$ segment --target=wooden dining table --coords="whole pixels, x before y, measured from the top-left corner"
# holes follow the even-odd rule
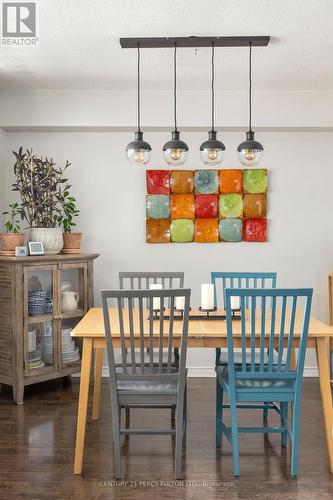
[[[80,386],[77,420],[77,427],[74,466],[74,474],[82,474],[88,402],[93,352],[95,352],[95,364],[92,420],[99,420],[99,414],[103,353],[106,346],[103,313],[102,308],[91,308],[72,331],[72,337],[82,339],[83,343]],[[316,349],[325,431],[330,469],[333,474],[333,412],[329,360],[329,348],[330,340],[333,336],[333,328],[311,315],[308,338],[307,347]],[[222,319],[190,319],[188,330],[188,348],[227,348],[226,320]],[[120,335],[117,314],[113,314],[111,309],[110,316],[113,344],[115,348],[120,347]],[[299,343],[302,320],[301,312],[296,314],[295,333],[293,337],[293,347],[297,348]],[[233,326],[234,347],[241,347],[241,334],[240,321],[234,319]],[[174,333],[175,345],[179,344],[181,333],[181,322],[178,322],[179,327],[175,326]],[[199,310],[192,309],[189,315],[196,315],[200,314]],[[224,311],[216,311],[215,315],[221,315]],[[279,336],[278,328],[274,335]],[[156,346],[158,342],[158,336],[156,336]],[[287,344],[288,335],[284,340]],[[260,330],[258,317],[258,332]],[[147,333],[147,348],[149,338]]]

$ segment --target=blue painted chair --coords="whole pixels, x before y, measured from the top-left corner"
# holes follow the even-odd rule
[[[223,433],[227,437],[233,448],[234,475],[239,476],[240,472],[239,461],[238,432],[281,433],[281,445],[286,447],[288,436],[291,443],[291,476],[298,476],[298,461],[302,380],[313,289],[226,289],[226,297],[228,366],[216,366],[217,377],[216,382],[217,405],[216,424],[216,444],[221,447]],[[252,402],[256,408],[263,408],[258,402],[274,401],[274,408],[280,415],[280,427],[238,427],[237,420],[238,409],[250,407]],[[232,322],[231,297],[240,297],[241,322]],[[295,331],[300,335],[296,369],[291,369],[292,344]],[[223,422],[223,401],[224,393],[230,403],[231,427],[227,427]],[[234,359],[234,345],[236,337],[241,348],[241,365],[236,365]],[[292,422],[289,426],[288,413],[288,404],[292,404]],[[270,348],[268,361],[264,363],[266,347]],[[256,348],[259,348],[259,364],[256,363]],[[286,351],[286,360],[283,364],[282,357],[284,347]],[[274,344],[277,350],[277,359],[274,359],[273,352]]]
[[[277,272],[211,272],[211,282],[214,286],[214,304],[216,308],[221,303],[221,308],[225,309],[226,297],[226,288],[244,288],[248,289],[267,288],[276,288],[277,276]],[[227,364],[227,351],[220,348],[216,348],[215,365],[218,366]],[[268,411],[271,406],[267,401],[263,410],[263,418],[268,419]],[[238,364],[242,361],[239,353],[235,351],[234,356],[235,364]],[[248,309],[248,301],[246,301],[245,305]]]

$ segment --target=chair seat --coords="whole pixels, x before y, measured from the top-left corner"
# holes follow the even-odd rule
[[[227,350],[221,350],[219,365],[227,365],[228,363],[228,355]],[[241,350],[234,350],[234,364],[237,365],[241,365],[242,363],[242,354]],[[260,349],[256,349],[255,352],[255,364],[259,364],[260,362]],[[251,363],[251,354],[249,350],[246,353],[246,363],[249,364]],[[267,364],[269,360],[267,350],[265,350],[264,355],[264,361],[263,359],[264,364]],[[276,364],[278,357],[277,352],[273,349],[273,363],[275,362]]]
[[[128,391],[142,393],[177,393],[177,381],[171,382],[166,382],[164,383],[160,381],[150,380],[152,381],[120,380],[117,385],[119,391],[124,392]]]
[[[294,392],[294,386],[295,380],[290,378],[282,379],[276,379],[270,378],[264,379],[260,379],[246,378],[238,379],[236,374],[236,391],[239,392],[248,391],[246,390],[252,389],[258,392],[262,390],[263,392],[270,391],[290,391]],[[229,390],[229,383],[228,366],[219,366],[215,368],[219,382],[223,385]],[[239,367],[235,367],[235,372],[240,372],[242,367],[238,366]]]

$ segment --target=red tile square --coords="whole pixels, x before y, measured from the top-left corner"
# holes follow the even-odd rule
[[[218,196],[209,194],[207,195],[195,195],[195,218],[213,218],[218,217]]]
[[[146,174],[147,194],[170,194],[170,174],[169,170],[147,170]]]
[[[244,218],[243,221],[243,241],[250,242],[267,242],[267,218]]]

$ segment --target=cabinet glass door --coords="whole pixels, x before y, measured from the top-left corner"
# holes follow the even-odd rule
[[[86,313],[87,309],[86,299],[87,275],[87,266],[85,263],[77,264],[62,264],[60,268],[60,304],[61,316],[64,320],[66,318],[81,317]]]
[[[29,324],[34,324],[39,322],[50,321],[53,319],[54,314],[57,314],[57,294],[55,291],[57,288],[57,283],[56,266],[40,266],[37,268],[31,267],[24,269],[24,283],[25,295],[24,302],[26,310],[25,311],[25,320],[28,320]]]
[[[25,340],[24,344],[25,348],[25,376],[37,376],[42,373],[52,371],[55,369],[56,365],[56,344],[55,327],[53,321],[43,322],[29,323],[25,331]]]
[[[75,364],[79,365],[78,366],[78,371],[80,366],[82,351],[82,343],[81,339],[73,338],[71,336],[72,329],[77,325],[81,318],[69,318],[61,320],[60,337],[60,348],[59,359],[60,369],[63,369]]]

